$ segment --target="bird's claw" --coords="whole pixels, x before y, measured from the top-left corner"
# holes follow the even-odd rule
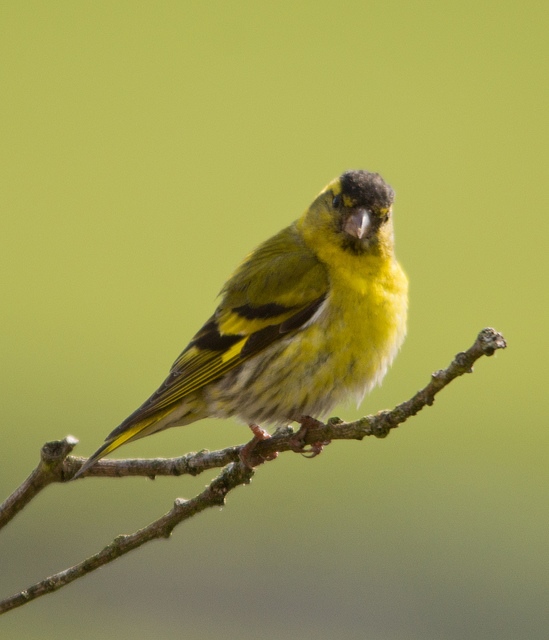
[[[298,420],[300,427],[296,433],[290,440],[290,449],[295,452],[300,454],[307,458],[313,458],[320,454],[323,450],[331,441],[327,440],[319,441],[311,443],[308,447],[305,444],[305,437],[309,429],[316,427],[322,426],[321,422],[309,416],[303,416]]]
[[[256,466],[275,459],[278,457],[278,452],[275,451],[264,456],[257,454],[254,455],[254,450],[259,442],[270,439],[271,437],[269,433],[257,425],[251,424],[249,426],[254,436],[247,444],[242,447],[239,453],[239,458],[243,465],[252,470]]]

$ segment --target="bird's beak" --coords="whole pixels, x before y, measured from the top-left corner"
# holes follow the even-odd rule
[[[371,225],[370,212],[364,208],[358,208],[348,217],[344,225],[344,231],[350,235],[359,239],[362,239],[367,233]]]

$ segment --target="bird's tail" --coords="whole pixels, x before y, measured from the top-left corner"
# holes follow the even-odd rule
[[[173,412],[173,406],[163,411],[155,414],[123,429],[117,428],[107,437],[105,442],[82,466],[73,477],[74,480],[81,476],[99,460],[113,451],[122,445],[129,442],[146,436],[174,425],[169,424],[169,414]],[[177,421],[178,426],[185,422]]]

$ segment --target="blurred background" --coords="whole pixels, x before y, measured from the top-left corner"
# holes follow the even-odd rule
[[[81,441],[74,454],[91,455],[106,435],[156,388],[183,347],[214,309],[215,297],[229,273],[250,249],[295,219],[329,180],[351,167],[379,171],[394,188],[397,253],[411,280],[409,336],[385,383],[357,408],[341,406],[335,414],[350,420],[406,400],[459,351],[469,347],[485,325],[504,332],[510,348],[478,363],[473,374],[453,383],[432,406],[382,441],[336,442],[314,461],[287,454],[259,469],[251,484],[232,493],[225,508],[202,514],[177,529],[168,542],[155,542],[74,584],[6,615],[1,621],[2,637],[46,640],[66,634],[79,638],[224,638],[422,640],[546,638],[549,614],[547,366],[548,270],[547,36],[546,7],[543,2],[276,2],[18,2],[6,0],[0,8],[0,227],[2,443],[0,450],[0,498],[10,494],[36,465],[43,442],[73,434]],[[195,478],[98,480],[49,487],[0,535],[0,598],[7,596],[96,552],[120,533],[129,533],[167,512],[176,497],[193,497],[215,474]],[[122,449],[120,456],[169,456],[243,443],[250,432],[232,421],[211,421],[173,430]]]

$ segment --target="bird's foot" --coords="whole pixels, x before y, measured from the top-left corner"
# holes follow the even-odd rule
[[[301,425],[299,429],[290,441],[290,446],[291,450],[297,453],[301,453],[304,457],[313,458],[320,454],[323,450],[324,446],[330,444],[330,440],[319,441],[311,443],[307,448],[305,444],[305,437],[309,429],[321,426],[323,423],[309,416],[303,416],[296,421]]]
[[[249,427],[254,435],[254,437],[240,450],[239,455],[240,460],[247,468],[251,469],[265,462],[273,460],[278,457],[278,452],[276,451],[265,456],[254,454],[254,450],[259,442],[270,439],[271,437],[269,433],[256,424],[250,424]]]

